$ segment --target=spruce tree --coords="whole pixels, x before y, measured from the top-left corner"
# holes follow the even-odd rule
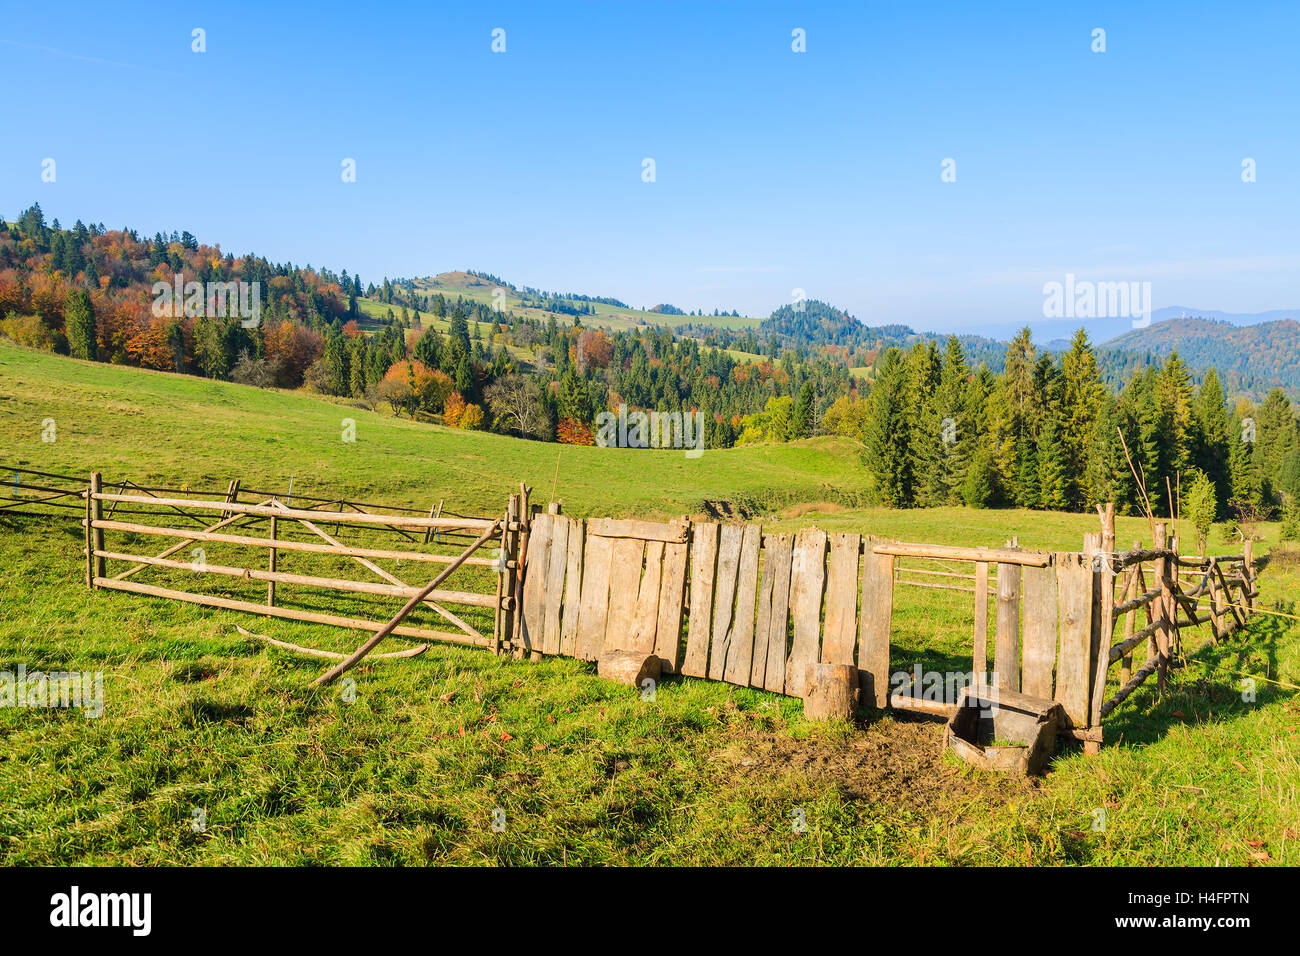
[[[94,361],[97,357],[97,338],[96,321],[90,296],[82,289],[73,289],[66,295],[64,313],[65,334],[71,356]]]

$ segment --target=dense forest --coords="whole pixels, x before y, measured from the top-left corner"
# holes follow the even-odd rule
[[[778,309],[756,329],[642,327],[616,332],[583,326],[595,303],[616,301],[523,289],[524,300],[552,312],[545,321],[392,279],[363,288],[359,276],[223,253],[185,232],[149,237],[96,225],[47,223],[37,204],[0,230],[0,332],[24,345],[82,358],[227,379],[263,387],[302,388],[461,428],[484,428],[543,441],[595,444],[597,415],[620,408],[703,413],[705,447],[717,448],[835,434],[859,440],[882,503],[900,507],[958,504],[1077,510],[1113,499],[1124,512],[1169,514],[1172,504],[1198,503],[1219,516],[1263,514],[1294,503],[1300,492],[1300,461],[1295,410],[1279,388],[1257,406],[1243,398],[1231,402],[1213,368],[1196,376],[1175,350],[1161,359],[1095,350],[1082,329],[1065,351],[1039,351],[1025,329],[1007,345],[980,338],[921,336],[905,326],[867,327],[840,310],[816,300]],[[154,286],[179,276],[187,283],[259,283],[261,314],[256,323],[204,309],[157,315]]]

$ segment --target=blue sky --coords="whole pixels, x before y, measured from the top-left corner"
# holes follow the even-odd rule
[[[1042,317],[1043,282],[1065,278],[1150,281],[1153,303],[1245,312],[1300,306],[1300,57],[1300,4],[499,3],[307,4],[38,4],[0,3],[0,49],[9,79],[0,167],[0,213],[11,218],[35,200],[53,217],[153,230],[187,229],[228,251],[360,272],[366,282],[470,267],[540,288],[616,296],[640,307],[657,303],[765,315],[799,290],[842,306],[869,323],[902,322],[927,330],[987,330]],[[191,52],[191,30],[205,29],[207,53]],[[341,182],[342,159],[356,159],[357,182]],[[1256,160],[1257,182],[1242,183],[1242,159]],[[56,182],[40,181],[44,158],[56,159]],[[1091,51],[1093,29],[1106,29],[1106,53]],[[492,29],[505,29],[506,52],[492,53]],[[791,52],[793,29],[806,31],[806,53]],[[956,183],[940,181],[944,159],[955,159]],[[655,182],[641,181],[645,157],[655,159]]]

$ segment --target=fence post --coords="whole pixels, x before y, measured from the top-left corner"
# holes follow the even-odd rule
[[[1170,606],[1173,600],[1171,587],[1168,576],[1170,563],[1167,556],[1162,555],[1155,561],[1155,574],[1159,582],[1161,593],[1159,604],[1159,626],[1157,630],[1156,651],[1158,656],[1157,673],[1157,691],[1163,693],[1165,689],[1170,643]],[[1168,544],[1166,525],[1162,522],[1155,525],[1154,546],[1156,550],[1165,550]]]
[[[513,636],[515,613],[515,584],[518,559],[516,544],[518,539],[517,527],[519,518],[520,500],[518,495],[511,495],[508,499],[505,521],[501,536],[497,588],[498,605],[494,620],[493,636],[489,647],[493,654],[501,654],[503,643],[509,644]]]
[[[1254,611],[1254,581],[1255,577],[1253,565],[1253,541],[1248,539],[1243,542],[1243,556],[1242,573],[1244,584],[1243,594],[1246,616]]]
[[[1126,580],[1127,584],[1124,591],[1124,602],[1129,601],[1137,597],[1140,592],[1138,584],[1138,572],[1140,565],[1135,565],[1128,569]],[[1121,686],[1128,683],[1132,675],[1132,652],[1131,650],[1122,657],[1120,682]],[[1126,613],[1123,636],[1125,643],[1134,636],[1136,626],[1136,609]],[[1141,550],[1140,540],[1134,540],[1133,551]]]
[[[94,554],[94,552],[104,550],[103,529],[93,527],[93,523],[102,520],[102,502],[94,497],[102,492],[102,475],[98,472],[91,472],[88,490],[88,572],[90,576],[89,584],[94,587],[94,579],[105,576],[105,559]]]
[[[1114,631],[1114,603],[1115,573],[1114,562],[1115,540],[1115,516],[1113,503],[1098,507],[1102,530],[1095,553],[1094,578],[1100,585],[1099,595],[1095,590],[1093,614],[1096,634],[1092,692],[1089,716],[1089,728],[1096,730],[1099,736],[1101,729],[1101,707],[1104,700]],[[1090,755],[1099,752],[1101,740],[1090,737],[1085,742],[1085,753]]]
[[[268,570],[273,573],[277,570],[277,561],[278,549],[271,546],[268,550]],[[267,586],[267,606],[274,606],[275,602],[276,581],[269,580]],[[277,540],[278,518],[273,515],[270,519],[269,537],[271,541]]]

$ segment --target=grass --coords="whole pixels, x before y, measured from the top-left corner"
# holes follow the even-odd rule
[[[7,864],[532,864],[1291,864],[1300,862],[1296,781],[1300,779],[1300,626],[1288,617],[1256,616],[1247,634],[1192,649],[1161,698],[1149,681],[1107,723],[1107,744],[1096,758],[1067,748],[1040,783],[1021,783],[978,771],[940,753],[934,721],[863,711],[860,726],[809,724],[796,700],[719,683],[668,678],[652,699],[597,679],[588,664],[562,659],[520,663],[471,649],[437,646],[414,660],[373,663],[353,671],[354,683],[317,691],[306,686],[323,667],[238,635],[234,624],[296,643],[342,650],[356,645],[355,633],[83,588],[81,530],[73,521],[0,518],[0,669],[103,671],[106,712],[93,720],[76,711],[0,707],[0,862]],[[0,345],[0,459],[50,471],[86,471],[222,489],[228,476],[309,493],[352,493],[423,506],[446,492],[460,511],[497,513],[520,477],[548,491],[558,447],[409,423],[302,396],[59,359]],[[1077,548],[1090,516],[960,509],[905,513],[857,506],[869,493],[855,448],[815,440],[800,446],[711,452],[692,462],[679,454],[565,448],[561,460],[561,495],[575,514],[677,513],[708,499],[747,503],[767,527],[817,526],[913,540],[995,545],[1014,533],[1025,547]],[[890,666],[969,667],[970,595],[900,588]],[[1288,614],[1300,585],[1300,560],[1277,544],[1277,525],[1264,525],[1263,605]],[[342,416],[357,419],[357,444],[338,440]],[[1142,535],[1142,524],[1120,519],[1121,541]],[[40,442],[41,421],[56,420],[58,441]],[[1257,678],[1256,699],[1242,699],[1242,677]]]

